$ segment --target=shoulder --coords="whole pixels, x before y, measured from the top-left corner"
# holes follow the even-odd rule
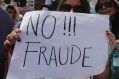
[[[14,23],[12,19],[8,14],[9,13],[7,13],[3,10],[0,8],[0,23],[1,27],[0,31],[3,32],[7,33],[12,30],[13,26]]]

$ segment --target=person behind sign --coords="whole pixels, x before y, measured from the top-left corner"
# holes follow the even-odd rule
[[[70,12],[70,11],[74,12],[83,13],[90,13],[90,9],[89,4],[87,0],[59,0],[59,4],[57,6],[57,11],[65,11]],[[22,40],[18,34],[22,31],[19,29],[17,29],[12,32],[7,36],[7,40],[5,41],[4,45],[6,49],[7,54],[13,55],[12,54],[13,46],[15,43],[15,41],[19,41],[20,42]],[[110,52],[114,49],[115,45],[115,38],[114,34],[109,31],[106,31],[107,38],[109,39]],[[108,68],[105,68],[105,71],[101,74],[96,77],[95,79],[98,78],[102,79],[107,79],[106,76],[107,78],[108,70]],[[85,77],[83,78],[77,78],[80,79],[90,79],[90,77]],[[108,66],[110,60],[108,60],[107,63]],[[107,73],[107,74],[105,74],[104,73]],[[102,75],[103,74],[104,74],[105,75]],[[74,77],[73,79],[75,79]],[[7,72],[7,69],[6,70]]]
[[[110,16],[110,26],[112,33],[114,33],[116,37],[117,41],[116,39],[116,42],[119,43],[119,21],[118,23],[119,19],[119,7],[115,0],[98,0],[98,1],[95,8],[96,12],[100,14],[105,14]]]
[[[14,22],[14,26],[15,28],[20,26],[21,20],[20,22],[20,18],[18,12],[14,6],[9,5],[6,9],[6,11],[12,18]]]
[[[110,28],[113,34],[114,33],[116,37],[116,46],[112,54],[112,58],[111,56],[112,60],[119,55],[119,52],[116,51],[119,51],[119,21],[118,23],[119,19],[119,7],[115,0],[98,0],[97,4],[95,8],[96,12],[100,14],[106,14],[110,16]],[[114,60],[112,63],[112,69],[111,67],[112,73],[111,72],[112,75],[112,79],[113,79],[113,77],[114,76],[115,76],[114,78],[117,78],[118,77],[119,79],[119,74],[115,72],[118,72],[118,70],[119,69],[113,70],[114,66],[113,64]],[[115,61],[115,63],[119,63],[119,62]],[[115,75],[114,75],[112,74],[116,74]],[[118,75],[118,76],[116,76],[116,75]]]

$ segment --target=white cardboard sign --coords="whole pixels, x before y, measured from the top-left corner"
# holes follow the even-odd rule
[[[55,78],[73,77],[76,76],[88,76],[98,74],[102,72],[104,70],[108,56],[108,43],[106,35],[106,31],[109,27],[108,16],[92,14],[71,13],[64,12],[60,12],[40,11],[32,11],[34,12],[30,12],[26,13],[21,24],[20,28],[22,31],[20,34],[22,40],[19,44],[17,41],[13,54],[13,55],[7,77],[7,79],[37,79],[46,77]]]

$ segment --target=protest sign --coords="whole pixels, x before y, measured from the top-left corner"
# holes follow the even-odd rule
[[[81,76],[86,76],[98,74],[104,71],[104,70],[108,56],[108,43],[106,35],[106,31],[109,27],[108,16],[92,14],[73,13],[61,12],[40,11],[35,11],[31,12],[28,12],[24,17],[20,28],[22,31],[20,35],[22,40],[20,43],[16,43],[9,69],[7,79],[37,79],[47,77],[53,78],[51,77],[60,78],[68,77]]]

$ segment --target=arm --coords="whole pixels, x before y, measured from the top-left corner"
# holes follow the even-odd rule
[[[116,38],[115,38],[114,34],[110,33],[112,32],[107,31],[106,34],[109,40],[109,46],[110,52],[106,65],[104,72],[98,75],[96,75],[92,78],[97,79],[110,79],[111,71],[111,58],[112,52],[115,47],[115,42]]]
[[[9,66],[11,59],[14,46],[14,45],[16,41],[20,41],[20,37],[19,37],[18,33],[20,33],[20,30],[18,29],[16,29],[10,33],[7,37],[5,42],[4,43],[4,50],[5,48],[4,52],[5,50],[4,59],[4,65],[3,63],[4,70],[3,68],[4,72],[3,70],[3,76],[4,78],[2,79],[6,79],[7,74]]]

